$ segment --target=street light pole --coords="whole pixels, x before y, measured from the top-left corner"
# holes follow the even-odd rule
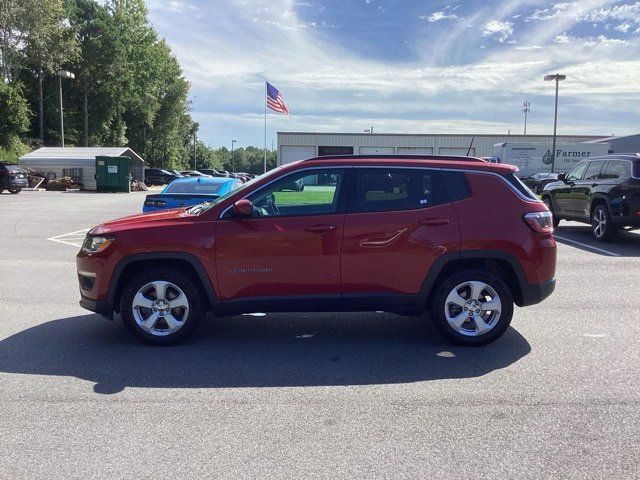
[[[64,125],[63,102],[62,78],[73,79],[75,78],[75,75],[71,72],[64,70],[60,70],[57,72],[59,87],[59,106],[60,128],[60,137],[61,147],[65,147],[64,132]]]
[[[556,144],[557,128],[558,99],[559,86],[559,82],[566,79],[566,75],[555,74],[553,75],[546,75],[544,78],[545,81],[555,81],[555,100],[554,123],[553,142],[552,151],[552,155],[551,172],[555,171]]]
[[[234,155],[234,146],[237,142],[236,140],[232,140],[231,145],[231,164],[232,172],[235,172]]]

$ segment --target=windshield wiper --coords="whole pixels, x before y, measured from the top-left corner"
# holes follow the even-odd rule
[[[204,202],[188,209],[187,208],[187,212],[191,215],[197,216],[201,214],[205,211],[208,210],[213,202],[209,201],[211,202]]]

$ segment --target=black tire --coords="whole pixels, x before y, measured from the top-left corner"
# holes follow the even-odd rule
[[[607,207],[604,205],[598,205],[593,210],[591,217],[592,232],[596,240],[603,242],[610,242],[615,240],[619,231],[619,227],[613,224],[612,220]],[[600,219],[604,221],[602,224],[597,220]]]
[[[553,206],[549,197],[547,195],[547,197],[542,198],[543,204],[544,202],[548,209],[552,214],[553,228],[557,228],[561,219],[558,217],[554,211]]]
[[[17,188],[15,189],[11,189],[8,191],[12,194],[16,194],[20,193],[22,189],[21,188]]]
[[[436,286],[436,291],[429,308],[431,318],[440,334],[448,340],[456,344],[464,346],[482,346],[490,343],[502,336],[509,326],[513,315],[513,298],[510,290],[501,278],[491,273],[480,270],[466,270],[459,273],[454,273],[448,276]],[[455,330],[449,323],[445,315],[445,306],[447,297],[454,288],[469,281],[477,281],[482,282],[491,287],[498,296],[502,305],[499,317],[488,332],[474,336],[469,336]]]
[[[121,317],[125,327],[141,341],[148,344],[162,346],[175,344],[183,340],[193,333],[204,313],[203,308],[203,302],[196,282],[188,275],[183,272],[164,268],[155,268],[142,271],[134,276],[126,285],[121,296]],[[155,281],[169,282],[180,288],[188,300],[188,312],[182,326],[176,332],[161,336],[152,334],[142,329],[134,316],[133,301],[139,289]]]

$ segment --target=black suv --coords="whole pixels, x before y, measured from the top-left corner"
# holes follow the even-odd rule
[[[4,190],[8,190],[10,193],[15,194],[19,193],[22,189],[28,187],[28,175],[18,165],[5,163],[0,162],[0,195]]]
[[[558,182],[547,185],[542,193],[542,199],[553,213],[555,227],[561,219],[591,223],[594,237],[600,241],[613,241],[621,228],[640,228],[640,154],[630,154],[628,155],[609,155],[595,158],[579,163],[569,174],[559,174]]]
[[[169,183],[177,178],[183,177],[182,175],[178,175],[167,170],[161,169],[156,169],[150,168],[145,170],[145,183],[148,185],[163,185]]]

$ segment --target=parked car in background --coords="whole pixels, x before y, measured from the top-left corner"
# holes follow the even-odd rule
[[[199,172],[210,176],[223,178],[224,177],[228,177],[228,175],[226,175],[214,169],[200,169]]]
[[[451,341],[468,346],[488,344],[503,335],[510,323],[515,305],[526,306],[540,302],[552,293],[555,285],[556,249],[550,211],[515,175],[516,167],[473,160],[454,160],[444,157],[317,157],[284,165],[212,201],[190,208],[129,217],[108,222],[90,230],[76,259],[82,306],[110,317],[118,311],[126,327],[142,341],[164,345],[178,342],[190,334],[208,310],[221,317],[253,312],[386,311],[407,315],[422,315],[427,309],[440,332]],[[175,180],[167,189],[199,180]],[[291,191],[290,185],[306,184],[304,191]],[[222,179],[200,179],[200,183],[218,182]]]
[[[168,170],[151,168],[145,169],[145,185],[163,185],[169,183],[178,178],[184,177],[180,174],[177,174]]]
[[[553,214],[554,225],[557,226],[560,220],[572,220],[591,224],[594,237],[600,241],[613,241],[622,228],[640,228],[640,154],[629,155],[611,155],[596,157],[578,164],[570,173],[559,175],[558,182],[547,185],[542,194],[542,199]]]
[[[240,186],[241,182],[237,179],[213,177],[209,176],[203,176],[199,177],[188,177],[175,180],[164,188],[161,193],[148,195],[145,200],[143,208],[143,212],[150,212],[174,208],[178,208],[196,205],[207,201],[211,201],[223,195],[227,194]]]
[[[188,171],[184,171],[180,172],[182,176],[193,177],[204,177],[211,176],[196,170],[186,170]]]
[[[0,162],[0,193],[6,190],[13,194],[17,194],[24,188],[28,187],[28,175],[19,165],[15,164]]]
[[[550,183],[558,181],[558,173],[536,173],[523,178],[522,179],[523,183],[528,187],[536,194],[541,193],[545,186]]]

